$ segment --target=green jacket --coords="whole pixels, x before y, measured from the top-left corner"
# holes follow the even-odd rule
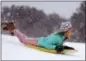
[[[39,46],[50,49],[55,49],[56,45],[57,46],[59,47],[63,45],[64,40],[65,36],[64,38],[64,33],[60,32],[61,33],[53,33],[49,35],[46,37],[39,37],[38,40],[38,46]]]

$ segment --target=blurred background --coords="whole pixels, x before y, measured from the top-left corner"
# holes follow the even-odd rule
[[[46,36],[51,33],[57,30],[59,30],[59,29],[61,22],[67,21],[71,21],[71,22],[73,26],[73,31],[71,39],[68,41],[75,42],[85,42],[86,37],[85,32],[85,16],[86,6],[86,2],[84,1],[80,1],[82,2],[2,2],[1,5],[1,23],[3,23],[5,21],[15,21],[15,22],[17,29],[18,29],[29,37],[33,36],[32,37]],[[8,34],[7,32],[3,32],[2,30],[2,34]]]

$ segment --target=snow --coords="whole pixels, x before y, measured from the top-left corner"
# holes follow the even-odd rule
[[[2,60],[85,60],[85,43],[81,43],[69,42],[65,42],[65,44],[73,47],[77,50],[78,50],[78,52],[69,54],[61,55],[63,54],[53,54],[45,52],[40,51],[30,48],[26,47],[22,44],[19,42],[18,38],[14,36],[10,36],[2,34]]]

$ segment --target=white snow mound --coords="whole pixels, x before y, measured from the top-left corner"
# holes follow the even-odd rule
[[[69,54],[61,55],[63,54],[53,54],[40,51],[30,48],[26,47],[22,44],[19,42],[18,38],[14,36],[4,35],[2,33],[2,60],[85,60],[85,43],[81,43],[69,42],[65,42],[66,45],[73,47],[77,50],[78,50],[78,52]]]

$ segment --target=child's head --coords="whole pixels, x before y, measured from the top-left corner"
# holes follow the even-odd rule
[[[63,32],[70,30],[71,30],[72,26],[70,21],[66,21],[68,22],[62,22],[60,28],[60,30],[65,31]]]
[[[73,28],[72,27],[71,22],[67,21],[68,22],[63,22],[61,25],[60,30],[61,30],[65,33],[65,37],[67,37],[67,39],[70,39],[71,33]]]

